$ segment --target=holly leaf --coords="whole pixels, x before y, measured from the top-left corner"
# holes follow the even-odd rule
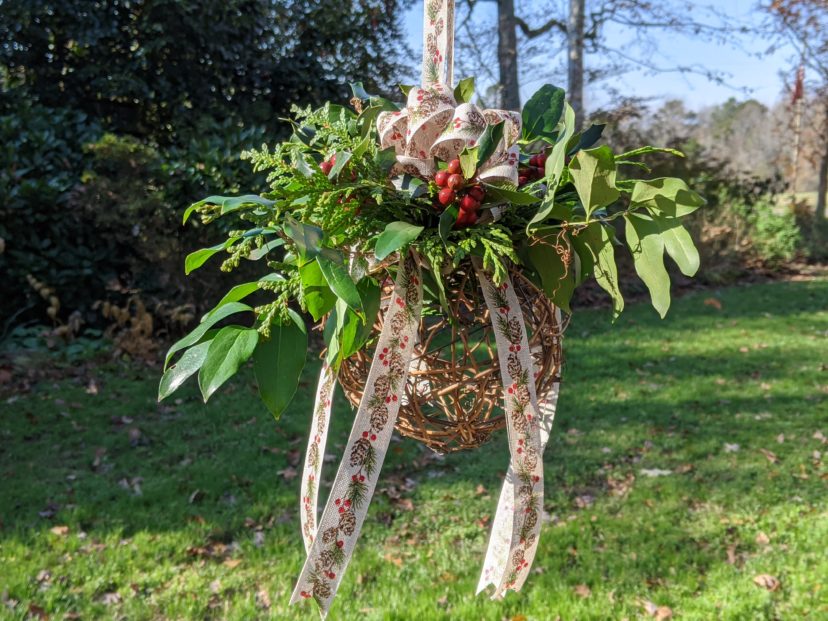
[[[200,389],[205,403],[219,387],[237,372],[240,367],[252,354],[258,342],[259,334],[255,329],[231,325],[221,329],[211,341],[198,376]]]
[[[498,145],[502,141],[504,131],[505,123],[501,121],[493,125],[487,125],[477,144],[478,151],[478,155],[476,163],[477,168],[481,167],[494,153]],[[472,177],[466,177],[467,179]]]
[[[588,218],[595,210],[608,206],[617,200],[620,194],[615,184],[616,180],[616,170],[613,153],[607,145],[593,149],[579,151],[569,164],[569,171]]]
[[[192,213],[205,204],[212,204],[220,206],[220,216],[242,208],[246,206],[256,206],[269,207],[275,204],[275,201],[256,195],[245,195],[237,197],[230,197],[213,195],[208,197],[189,206],[184,212],[182,224],[186,224]]]
[[[290,310],[291,321],[283,325],[273,323],[270,327],[270,339],[259,341],[253,353],[254,372],[260,397],[274,417],[278,419],[291,401],[298,387],[301,374],[306,360],[308,343],[306,327],[300,317]]]
[[[455,88],[454,91],[454,97],[458,104],[470,102],[474,94],[475,88],[475,77],[469,77],[461,80]]]
[[[474,177],[477,167],[479,147],[465,147],[459,156],[462,172],[465,179],[471,179]]]
[[[377,260],[382,260],[388,256],[416,239],[425,228],[401,221],[397,221],[388,224],[383,232],[379,237],[375,246],[375,256]]]
[[[335,163],[327,175],[330,180],[335,179],[344,168],[350,160],[352,156],[350,152],[344,151],[337,151],[335,154]]]
[[[532,194],[507,187],[483,183],[486,193],[486,203],[494,203],[505,202],[514,205],[529,205],[538,203],[541,199]]]
[[[564,108],[565,93],[563,89],[546,83],[531,97],[524,107],[522,113],[522,136],[525,141],[532,141],[540,139],[554,140],[558,123]]]

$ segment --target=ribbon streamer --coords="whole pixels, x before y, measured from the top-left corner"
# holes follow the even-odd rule
[[[324,619],[352,555],[384,460],[399,410],[417,337],[422,304],[421,267],[413,252],[402,258],[363,394],[346,448],[307,558],[291,599],[292,604],[304,598],[315,598]]]

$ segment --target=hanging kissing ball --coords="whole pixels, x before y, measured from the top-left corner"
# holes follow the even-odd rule
[[[459,159],[453,159],[448,163],[448,167],[447,169],[450,174],[457,174],[461,173],[461,164]]]
[[[446,171],[438,171],[435,175],[434,180],[436,185],[441,188],[446,187],[450,174]]]
[[[447,186],[451,189],[456,191],[462,188],[465,182],[465,180],[461,174],[451,174],[448,178],[447,182]]]
[[[447,187],[442,189],[441,189],[438,195],[438,199],[441,205],[447,206],[454,202],[456,195],[455,191]]]

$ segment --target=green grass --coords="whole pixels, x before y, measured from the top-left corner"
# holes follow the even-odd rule
[[[546,523],[532,577],[522,592],[497,603],[473,595],[507,458],[503,436],[475,452],[435,459],[410,440],[393,443],[358,546],[331,612],[331,619],[647,619],[646,602],[671,608],[677,619],[828,619],[828,511],[824,457],[828,448],[814,432],[828,433],[828,281],[759,284],[693,295],[678,300],[666,322],[645,305],[633,305],[613,328],[605,311],[578,312],[567,333],[565,381],[556,427],[546,455]],[[115,363],[78,371],[75,378],[37,384],[30,393],[0,400],[0,617],[21,619],[43,611],[52,618],[197,619],[316,619],[311,603],[286,607],[304,556],[298,529],[298,479],[287,480],[305,443],[314,381],[309,372],[295,404],[277,426],[256,401],[249,379],[236,382],[205,408],[192,389],[170,404],[155,404],[157,370]],[[339,458],[352,415],[340,396],[329,451]],[[753,583],[760,573],[776,577],[781,586],[772,592]],[[590,588],[586,598],[575,592],[577,584]],[[93,377],[99,394],[85,392]],[[722,303],[720,310],[704,300],[710,296]],[[663,476],[646,476],[654,469],[671,472]]]

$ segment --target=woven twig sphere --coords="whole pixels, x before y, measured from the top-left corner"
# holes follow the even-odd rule
[[[419,329],[419,342],[415,349],[396,427],[401,434],[419,441],[440,453],[475,448],[487,441],[492,434],[506,425],[503,409],[503,388],[492,325],[478,280],[471,265],[466,263],[445,278],[450,311],[456,319],[455,325],[440,315],[423,315]],[[554,306],[540,290],[517,270],[512,269],[510,275],[524,315],[532,355],[539,373],[536,379],[538,400],[542,400],[559,380],[562,361],[562,328]],[[339,373],[339,381],[347,398],[355,406],[359,405],[374,352],[369,346],[342,363]],[[378,335],[391,290],[389,286],[385,292],[381,312],[374,330]]]

